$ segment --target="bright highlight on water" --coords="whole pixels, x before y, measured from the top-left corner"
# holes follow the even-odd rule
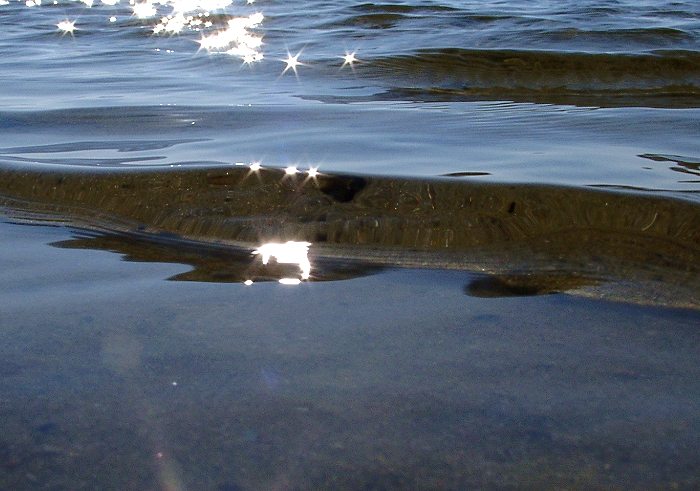
[[[311,266],[308,256],[309,247],[313,244],[308,242],[288,241],[284,243],[276,243],[272,242],[264,244],[257,248],[253,253],[261,256],[262,263],[266,265],[272,257],[278,264],[293,264],[299,266],[300,274],[300,278],[280,278],[279,282],[283,284],[292,285],[300,284],[300,280],[306,280],[310,278]]]
[[[258,11],[244,16],[231,16],[227,13],[240,7],[233,6],[233,0],[176,0],[142,1],[129,0],[132,16],[150,22],[153,35],[177,35],[189,32],[202,32],[201,38],[197,41],[202,49],[213,54],[225,54],[238,58],[246,65],[263,61],[263,36],[259,32],[264,20],[264,14]],[[286,65],[282,72],[284,74],[291,70],[297,76],[297,68],[304,65],[299,59],[301,51],[282,60]],[[56,24],[61,33],[74,34],[77,20],[64,20]],[[358,61],[354,52],[346,52],[343,58],[342,67],[351,66]],[[101,0],[102,5],[112,7],[118,6],[120,0]],[[226,12],[227,19],[225,24],[215,19],[220,19],[214,12]],[[41,7],[41,1],[29,0],[26,7]],[[88,9],[93,7],[93,0],[80,0]],[[109,17],[110,24],[118,21],[119,17],[113,15]],[[247,0],[246,5],[253,5],[255,0]],[[8,5],[9,1],[0,5]]]

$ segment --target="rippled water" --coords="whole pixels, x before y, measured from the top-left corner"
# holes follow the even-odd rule
[[[3,156],[17,146],[60,144],[62,152],[50,158],[74,161],[84,149],[85,140],[104,142],[95,158],[110,158],[105,140],[182,139],[187,142],[157,155],[131,155],[129,163],[155,157],[173,163],[203,160],[228,164],[239,161],[260,161],[279,168],[293,163],[318,166],[326,170],[425,177],[459,173],[490,176],[489,180],[618,186],[697,192],[700,124],[700,11],[696,2],[473,2],[373,3],[325,2],[222,2],[101,3],[61,2],[26,3],[13,1],[0,6],[3,91],[0,95]],[[23,156],[41,158],[57,148],[24,149]],[[299,66],[286,63],[294,57]]]
[[[696,1],[397,1],[375,2],[235,0],[90,1],[0,0],[0,422],[0,489],[244,489],[697,488],[700,400],[697,321],[700,308],[700,4]]]
[[[207,105],[293,103],[300,97],[315,98],[417,100],[514,100],[522,102],[571,102],[593,106],[624,105],[697,107],[699,86],[700,11],[696,2],[506,2],[388,2],[382,3],[304,2],[303,6],[288,2],[259,1],[250,3],[223,1],[218,2],[176,1],[105,4],[96,2],[89,10],[82,2],[60,2],[27,8],[23,2],[11,2],[3,6],[3,53],[3,69],[16,93],[5,94],[4,105],[32,108],[41,99],[46,106],[141,105],[167,103]],[[285,71],[285,58],[298,54],[299,68]],[[67,21],[76,29],[68,34],[56,26]],[[349,63],[342,58],[351,52],[358,61]]]

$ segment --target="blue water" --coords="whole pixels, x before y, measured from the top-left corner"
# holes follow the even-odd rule
[[[698,313],[639,307],[553,295],[531,297],[475,298],[464,295],[464,285],[475,277],[456,271],[388,270],[346,281],[283,286],[275,282],[252,285],[163,280],[188,272],[189,267],[140,258],[106,252],[121,247],[117,240],[106,251],[47,245],[74,240],[75,232],[57,227],[30,227],[1,223],[0,286],[0,401],[0,486],[9,489],[193,489],[423,489],[609,487],[696,487],[700,433],[700,379]]]
[[[0,0],[0,489],[7,490],[476,489],[697,489],[700,485],[700,336],[699,332],[700,222],[700,2],[648,0],[295,2],[274,0],[108,1]],[[284,258],[282,249],[265,265],[261,249],[288,239],[301,258]]]
[[[220,10],[194,3],[163,2],[139,18],[125,1],[112,6],[97,2],[90,8],[80,2],[47,2],[31,7],[16,1],[0,6],[0,66],[3,88],[0,98],[0,154],[17,156],[12,147],[59,144],[62,151],[25,150],[22,157],[73,160],[83,157],[84,141],[184,139],[189,142],[153,152],[135,150],[128,156],[142,162],[157,156],[155,163],[217,162],[223,164],[257,161],[276,168],[294,164],[319,166],[321,170],[424,177],[467,172],[494,181],[613,186],[685,192],[683,197],[696,199],[700,153],[700,8],[696,2],[392,2],[377,3],[313,2],[296,3],[260,1],[223,3]],[[90,158],[115,158],[109,148],[91,150]],[[211,39],[228,28],[230,42],[217,45]],[[67,33],[56,26],[63,21],[73,22],[75,30]],[[291,69],[284,60],[297,54],[300,65]],[[181,15],[184,23],[163,22]],[[342,57],[352,53],[356,61],[349,63]]]

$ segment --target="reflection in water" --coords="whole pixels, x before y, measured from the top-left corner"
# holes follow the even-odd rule
[[[306,242],[287,241],[286,243],[267,243],[259,247],[252,253],[261,255],[263,265],[268,265],[270,258],[274,258],[278,264],[294,264],[299,266],[300,272],[300,278],[290,278],[286,277],[279,280],[281,284],[297,284],[302,280],[306,280],[310,278],[311,266],[308,256],[309,247],[312,243]]]
[[[541,274],[517,275],[503,275],[499,276],[493,275],[476,277],[466,285],[464,291],[469,296],[485,298],[495,298],[521,296],[533,296],[573,291],[591,286],[595,286],[598,282],[594,279],[583,277],[575,274],[539,273]]]
[[[351,66],[349,67],[353,68],[354,63],[358,62],[358,60],[356,57],[356,52],[348,52],[346,51],[345,55],[341,57],[343,59],[343,63],[341,67],[342,69],[346,66]]]
[[[255,13],[245,17],[235,17],[229,20],[226,29],[217,32],[208,36],[203,36],[200,42],[202,48],[210,52],[222,52],[240,58],[246,64],[262,61],[264,56],[261,50],[262,44],[262,37],[252,33],[251,30],[259,27],[265,17],[260,13]],[[162,29],[167,30],[167,25]]]
[[[75,27],[75,21],[64,20],[56,24],[56,25],[60,31],[64,34],[70,34],[72,35],[76,28]]]
[[[308,279],[315,282],[338,281],[372,275],[384,269],[380,265],[356,260],[314,257],[313,275],[310,275],[310,261],[306,255],[298,258],[300,262],[282,263],[278,258],[274,261],[264,264],[248,249],[232,247],[219,247],[214,245],[184,241],[171,236],[147,236],[135,234],[109,233],[95,233],[83,230],[75,232],[73,239],[53,243],[52,245],[60,248],[104,250],[120,254],[128,261],[169,263],[189,265],[192,269],[169,278],[174,281],[188,281],[218,283],[241,283],[248,285],[261,282],[276,281],[285,278],[299,282],[303,273],[301,266],[308,262],[309,274]]]
[[[149,24],[149,28],[154,35],[172,36],[186,32],[201,32],[202,36],[199,41],[200,47],[210,53],[223,53],[240,59],[246,64],[262,61],[264,57],[262,52],[263,38],[255,33],[264,20],[263,13],[257,12],[240,16],[231,16],[233,0],[160,0],[130,1],[128,7],[119,6],[119,0],[102,0],[102,4],[111,8],[110,14],[118,13],[121,18],[129,15]],[[79,19],[65,19],[55,24],[62,34],[72,34],[79,29],[76,25]],[[30,0],[25,3],[27,7],[42,7],[41,0]],[[92,8],[93,0],[82,0],[86,8]],[[119,19],[116,15],[109,15],[109,22],[114,23]],[[9,5],[9,2],[0,0],[0,6]],[[251,5],[253,1],[249,0],[246,4]]]
[[[696,157],[689,157],[673,155],[647,154],[641,154],[639,157],[659,162],[670,162],[676,164],[675,166],[671,166],[669,170],[695,176],[700,176],[700,159]],[[700,182],[697,180],[689,180],[687,181],[678,181],[681,182]]]

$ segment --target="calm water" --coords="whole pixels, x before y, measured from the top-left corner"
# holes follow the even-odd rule
[[[700,4],[696,1],[421,1],[399,2],[164,0],[157,2],[0,0],[0,489],[142,489],[146,490],[579,488],[694,489],[700,486],[700,120]]]

